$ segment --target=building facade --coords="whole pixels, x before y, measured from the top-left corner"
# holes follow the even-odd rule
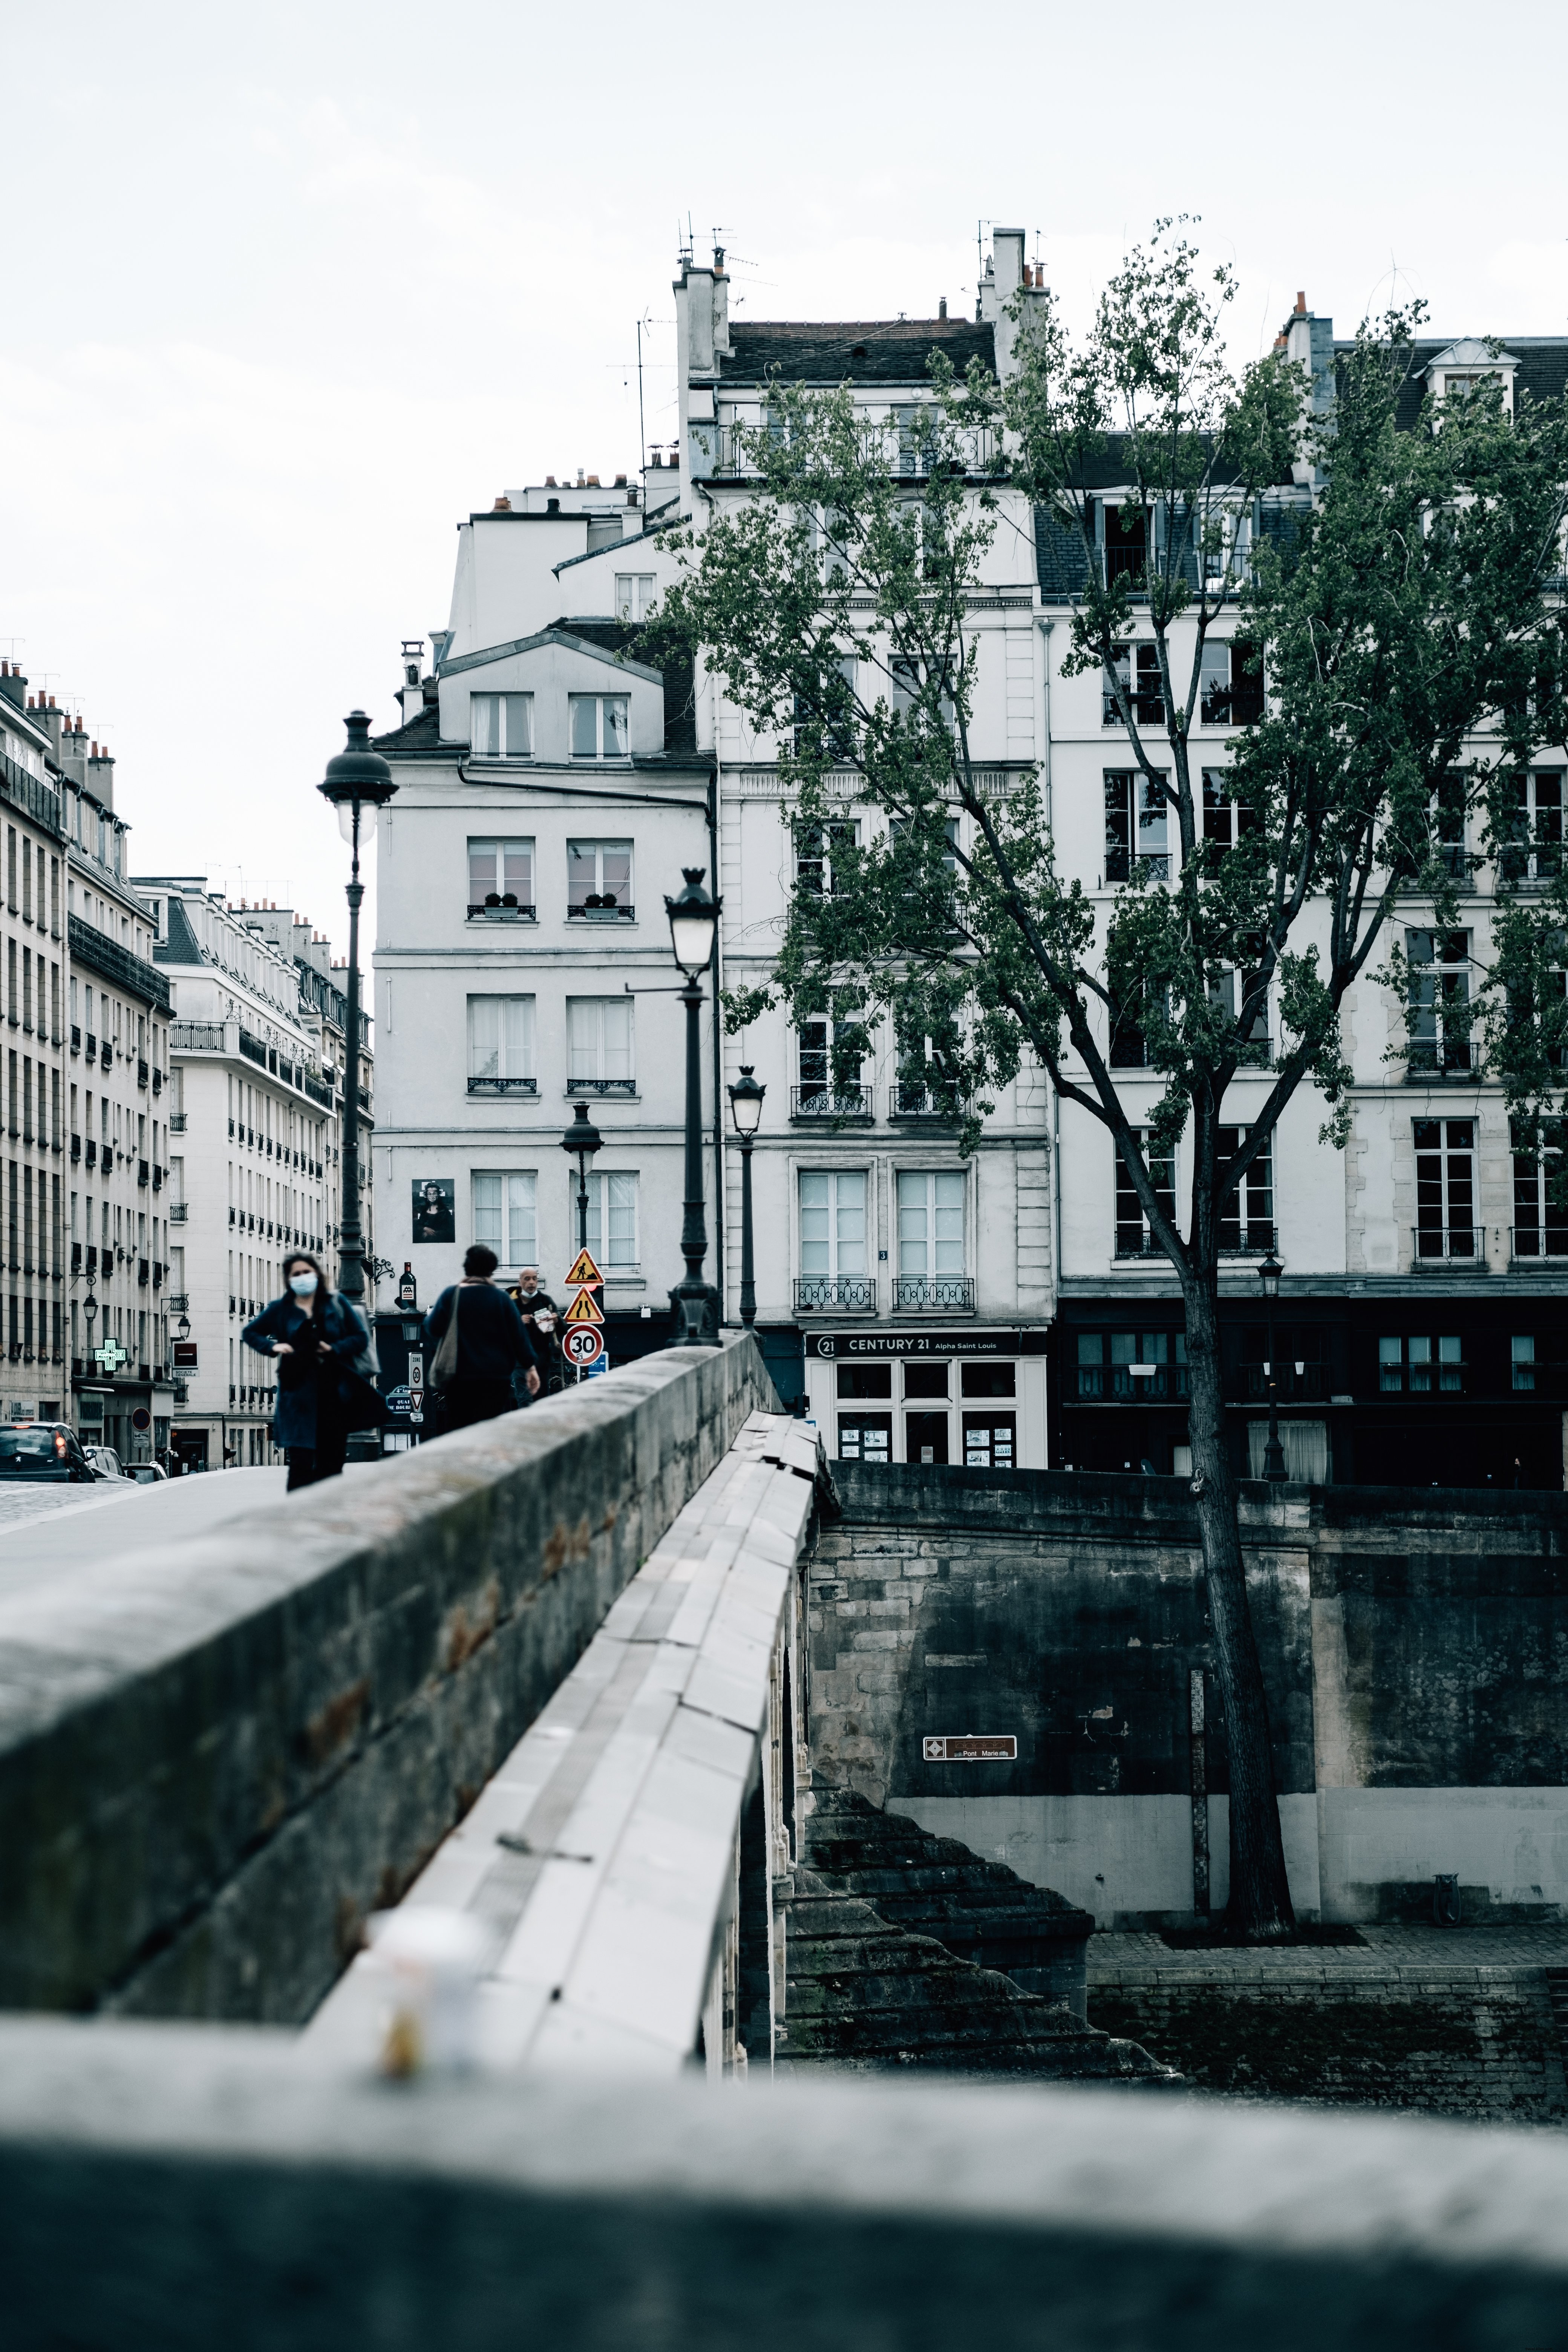
[[[380,1231],[394,1260],[410,1257],[427,1297],[476,1237],[558,1285],[576,1244],[562,1115],[585,1098],[605,1138],[595,1165],[589,1239],[606,1276],[611,1362],[662,1341],[679,1258],[683,1038],[660,900],[689,864],[708,867],[722,895],[718,973],[731,987],[766,975],[799,858],[823,856],[791,835],[773,739],[753,732],[707,673],[660,676],[637,662],[637,626],[672,574],[659,524],[694,527],[747,498],[733,428],[761,423],[773,383],[850,387],[858,407],[897,426],[930,392],[930,352],[1008,373],[1012,302],[1038,286],[1018,230],[995,230],[974,320],[863,320],[830,325],[731,320],[725,270],[683,258],[677,291],[679,437],[641,477],[514,488],[462,525],[449,627],[404,648],[403,725],[380,740],[401,787],[379,830],[376,1009],[387,1059],[374,1169]],[[704,1033],[703,1083],[710,1272],[737,1319],[740,1181],[724,1089],[748,1064],[768,1088],[753,1162],[759,1334],[782,1395],[805,1404],[840,1457],[1183,1473],[1188,1465],[1182,1302],[1101,1126],[1058,1098],[1027,1060],[967,1158],[880,1035],[853,1084],[833,1083],[826,1027],[795,1034],[776,1016],[732,1040]],[[1524,782],[1519,852],[1500,874],[1463,840],[1449,845],[1467,891],[1464,930],[1438,933],[1431,907],[1401,910],[1405,953],[1435,971],[1426,1031],[1407,1037],[1402,1005],[1370,978],[1347,1010],[1355,1085],[1348,1150],[1320,1146],[1322,1104],[1303,1089],[1237,1203],[1221,1280],[1233,1445],[1239,1470],[1259,1472],[1273,1360],[1290,1474],[1320,1480],[1561,1484],[1568,1344],[1559,1339],[1568,1234],[1539,1165],[1518,1155],[1478,1047],[1443,1034],[1443,1007],[1487,953],[1499,890],[1550,878],[1561,856],[1568,754],[1545,748]],[[1104,679],[1063,675],[1083,551],[1007,489],[965,622],[977,677],[971,740],[993,793],[1038,774],[1060,865],[1106,915],[1133,856],[1175,871],[1162,817],[1141,803],[1131,750]],[[1568,341],[1421,346],[1405,388],[1405,417],[1490,369],[1507,394],[1563,389]],[[1249,689],[1229,666],[1234,603],[1211,635],[1196,727],[1209,834],[1237,824],[1224,776]],[[1241,577],[1254,541],[1289,529],[1315,489],[1301,466],[1230,525]],[[1300,306],[1284,331],[1315,407],[1332,398],[1333,325]],[[1132,1115],[1161,1092],[1131,1034],[1112,1053]],[[1268,1090],[1268,1036],[1230,1096],[1238,1136]],[[1095,530],[1126,527],[1114,446],[1095,490]],[[1277,1248],[1286,1265],[1271,1349],[1257,1268]],[[847,827],[874,824],[849,768],[833,780]],[[1145,599],[1121,658],[1145,695]],[[1164,1175],[1184,1219],[1187,1172],[1179,1145]]]
[[[153,961],[169,987],[169,1305],[174,1387],[171,1439],[174,1452],[191,1470],[252,1465],[276,1459],[270,1431],[275,1389],[267,1362],[240,1347],[243,1325],[282,1288],[282,1257],[289,1247],[309,1248],[334,1270],[341,1097],[328,1067],[332,1038],[325,1015],[305,1001],[293,945],[279,946],[259,915],[232,908],[199,877],[142,877],[135,884],[154,925]]]

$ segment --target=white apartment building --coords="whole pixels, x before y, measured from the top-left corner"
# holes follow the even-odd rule
[[[996,229],[975,318],[774,323],[731,318],[721,255],[677,281],[679,438],[641,478],[512,488],[462,525],[449,626],[405,651],[402,727],[380,740],[401,789],[381,825],[375,1008],[389,1042],[374,1171],[381,1234],[431,1296],[477,1236],[558,1285],[576,1244],[561,1129],[572,1100],[586,1097],[601,1129],[590,1237],[607,1275],[611,1361],[665,1339],[668,1288],[680,1277],[682,1035],[672,967],[661,903],[687,865],[718,869],[721,979],[745,984],[768,969],[798,854],[780,792],[777,740],[754,734],[706,674],[658,677],[626,653],[674,563],[654,535],[661,520],[694,524],[752,493],[737,470],[733,425],[761,420],[770,383],[840,386],[879,422],[929,397],[928,353],[1009,370],[1011,298],[1038,286],[1018,230]],[[805,1398],[834,1454],[849,1458],[1181,1472],[1188,1457],[1181,1301],[1100,1126],[1062,1103],[1027,1063],[966,1160],[882,1035],[851,1087],[832,1092],[825,1028],[794,1035],[779,1017],[703,1050],[710,1275],[738,1317],[739,1171],[722,1089],[750,1063],[768,1089],[754,1164],[758,1332],[782,1394]],[[1297,1476],[1560,1480],[1568,1366],[1558,1303],[1568,1278],[1568,1220],[1551,1206],[1542,1169],[1513,1152],[1498,1086],[1443,1025],[1442,1004],[1486,951],[1500,876],[1458,838],[1451,850],[1472,898],[1458,934],[1413,904],[1401,922],[1408,954],[1434,968],[1429,1033],[1405,1047],[1402,1011],[1373,981],[1358,990],[1345,1025],[1357,1080],[1349,1150],[1319,1146],[1321,1104],[1303,1091],[1239,1201],[1221,1287],[1237,1467],[1259,1467],[1268,1346],[1256,1267],[1276,1245],[1287,1265],[1277,1335],[1288,1464]],[[1085,554],[1050,519],[1004,490],[994,539],[965,621],[977,677],[971,739],[994,793],[1037,772],[1061,866],[1106,909],[1133,859],[1172,861],[1163,814],[1146,806],[1106,682],[1061,673]],[[1414,353],[1403,413],[1483,365],[1539,394],[1568,380],[1568,340],[1424,344]],[[1231,671],[1228,614],[1211,635],[1195,738],[1212,836],[1238,822],[1225,785],[1229,740],[1249,715],[1247,679]],[[1549,877],[1563,855],[1568,754],[1554,749],[1526,779],[1511,880]],[[1312,490],[1300,467],[1231,522],[1241,565],[1256,538],[1288,530]],[[1318,406],[1332,396],[1333,330],[1300,303],[1284,331]],[[1139,530],[1113,443],[1093,489],[1096,540],[1127,551]],[[1135,592],[1126,674],[1152,725],[1152,636]],[[1159,1090],[1131,1034],[1111,1049],[1133,1106]],[[1267,1087],[1264,1038],[1232,1095],[1238,1133]],[[835,780],[847,825],[873,824],[848,767]],[[1186,1179],[1179,1147],[1166,1174],[1178,1202]]]
[[[281,1289],[281,1259],[290,1246],[321,1254],[331,1274],[335,1238],[341,1097],[328,1073],[331,1028],[319,1009],[304,1003],[293,948],[276,945],[258,914],[232,908],[199,877],[141,877],[135,886],[152,911],[155,932],[153,961],[169,985],[169,1174],[171,1358],[176,1374],[171,1444],[190,1469],[270,1462],[273,1385],[267,1361],[240,1347],[243,1325]]]

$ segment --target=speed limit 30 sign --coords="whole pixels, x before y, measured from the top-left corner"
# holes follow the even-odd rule
[[[563,1349],[567,1360],[580,1370],[596,1360],[603,1351],[605,1343],[602,1327],[595,1324],[583,1323],[569,1328],[563,1335]]]

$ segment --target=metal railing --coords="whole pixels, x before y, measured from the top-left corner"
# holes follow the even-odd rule
[[[268,1055],[266,1045],[241,1028],[238,1032],[238,1047],[241,1054],[264,1070],[268,1068]]]
[[[224,1052],[226,1044],[225,1025],[221,1024],[181,1021],[170,1023],[168,1034],[171,1051]],[[93,1050],[93,1042],[89,1037],[86,1042],[89,1056]]]
[[[183,1110],[172,1110],[168,1116],[168,1128],[171,1134],[184,1134],[186,1130],[186,1113]]]
[[[1181,1401],[1189,1395],[1187,1366],[1163,1363],[1159,1365],[1080,1365],[1076,1368],[1077,1395],[1079,1402],[1146,1403],[1152,1401]]]
[[[1538,1224],[1510,1227],[1510,1257],[1515,1260],[1561,1260],[1568,1268],[1568,1230],[1538,1223]]]
[[[975,1287],[973,1277],[955,1276],[918,1277],[900,1276],[894,1281],[894,1309],[898,1312],[949,1312],[969,1314],[974,1313]]]
[[[571,1079],[565,1090],[567,1098],[584,1095],[593,1095],[600,1097],[634,1097],[637,1081],[630,1077],[621,1078]]]
[[[534,1096],[539,1090],[536,1077],[489,1077],[468,1076],[467,1089],[469,1095],[499,1095],[514,1094]]]
[[[1253,1219],[1237,1223],[1221,1219],[1219,1251],[1220,1256],[1267,1256],[1276,1248],[1276,1228],[1272,1222]]]
[[[590,901],[567,906],[567,920],[635,921],[635,905],[612,900]]]
[[[877,1298],[876,1277],[858,1276],[850,1277],[798,1277],[794,1284],[795,1313],[799,1314],[825,1311],[837,1312],[875,1313]]]
[[[1479,1271],[1487,1271],[1484,1228],[1477,1223],[1455,1226],[1419,1226],[1412,1230],[1414,1271],[1434,1265],[1458,1265]]]
[[[496,897],[476,904],[470,903],[466,909],[468,921],[483,920],[497,922],[533,922],[536,919],[535,906],[531,902],[524,904],[513,898],[506,899]]]
[[[953,1124],[963,1116],[961,1106],[945,1106],[923,1085],[900,1081],[889,1088],[888,1115],[889,1120],[922,1120]]]
[[[869,1120],[872,1115],[870,1088],[860,1085],[847,1087],[836,1091],[826,1086],[794,1086],[791,1090],[791,1118],[796,1120],[837,1120],[841,1119]]]
[[[1279,1362],[1273,1367],[1275,1393],[1279,1402],[1321,1402],[1329,1393],[1327,1368],[1320,1363],[1308,1362],[1299,1368],[1291,1362]],[[1244,1391],[1248,1401],[1268,1402],[1271,1377],[1268,1367],[1260,1362],[1242,1366]]]

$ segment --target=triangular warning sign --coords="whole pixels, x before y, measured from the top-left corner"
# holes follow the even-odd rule
[[[566,1326],[600,1325],[604,1322],[604,1317],[591,1289],[585,1287],[579,1290],[564,1315],[563,1321]]]
[[[565,1287],[579,1287],[602,1285],[603,1277],[587,1250],[584,1248],[580,1252],[565,1279]]]

